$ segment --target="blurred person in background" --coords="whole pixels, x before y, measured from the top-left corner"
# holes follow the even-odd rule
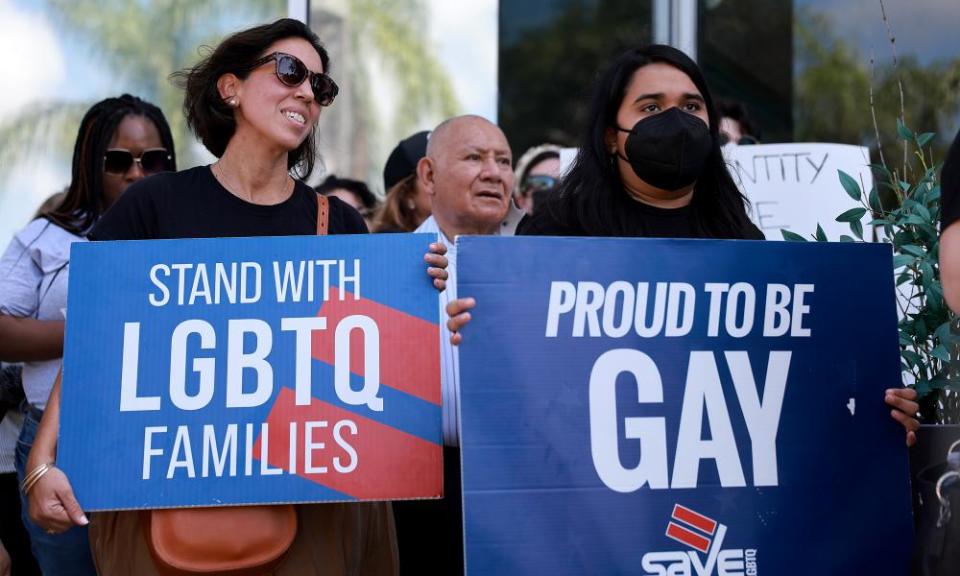
[[[720,117],[720,141],[722,146],[728,143],[743,145],[758,144],[760,140],[760,129],[748,114],[746,106],[739,102],[731,100],[718,100],[717,107]]]
[[[387,232],[413,232],[431,213],[431,201],[422,182],[418,181],[416,174],[417,164],[426,154],[429,131],[421,131],[401,141],[388,157],[383,174],[386,194],[383,206],[374,224],[373,231],[378,233]]]
[[[956,223],[960,220],[960,132],[958,132],[948,152],[940,173],[941,193],[941,229],[939,259],[939,264],[944,296],[950,309],[955,313],[960,313],[960,224]]]
[[[39,575],[40,572],[30,548],[30,540],[21,518],[22,511],[15,465],[15,449],[24,419],[20,409],[24,400],[24,393],[22,383],[22,364],[7,364],[0,362],[0,546],[5,546],[8,554],[9,573],[4,572],[2,558],[0,558],[0,576],[16,576]],[[69,187],[52,194],[44,200],[35,213],[33,219],[40,218],[44,213],[54,209],[62,202],[70,188]]]
[[[21,504],[15,467],[15,454],[16,444],[23,422],[23,415],[19,410],[24,397],[21,377],[22,367],[18,364],[8,364],[0,363],[0,576],[38,576],[40,572],[30,548],[30,541],[21,518]]]
[[[544,144],[528,149],[517,162],[515,170],[515,178],[514,199],[518,206],[528,214],[533,214],[538,201],[542,204],[558,186],[560,178],[560,147],[553,144]]]
[[[329,175],[322,183],[315,187],[316,191],[325,196],[335,196],[356,210],[363,218],[368,228],[372,230],[372,221],[379,206],[378,200],[365,183],[359,180],[340,178],[334,175]]]
[[[0,259],[0,361],[23,362],[22,378],[27,404],[15,458],[18,481],[22,483],[27,473],[27,460],[61,364],[64,335],[64,315],[67,299],[70,245],[83,238],[131,184],[151,174],[175,169],[173,140],[166,120],[159,108],[136,97],[124,94],[118,98],[109,98],[94,105],[82,119],[74,148],[71,184],[60,202],[41,212],[40,216],[15,236]],[[22,517],[29,534],[34,555],[43,573],[48,576],[95,574],[85,525],[57,534],[42,528],[28,518],[27,494],[21,494]]]

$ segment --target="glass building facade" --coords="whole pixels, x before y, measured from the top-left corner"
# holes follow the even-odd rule
[[[942,154],[960,125],[960,37],[954,28],[960,20],[960,3],[950,0],[875,0],[538,0],[520,3],[501,1],[499,16],[499,119],[518,154],[530,146],[544,142],[575,146],[592,80],[616,53],[627,47],[653,41],[670,43],[692,54],[702,66],[715,97],[742,103],[759,129],[761,142],[817,141],[858,144],[895,153],[896,119],[901,110],[898,81],[903,86],[905,123],[917,132],[937,132],[936,151]],[[871,98],[878,123],[874,128]]]

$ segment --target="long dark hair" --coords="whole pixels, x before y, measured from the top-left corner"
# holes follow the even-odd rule
[[[667,45],[649,45],[645,47],[631,49],[618,56],[596,83],[589,111],[588,122],[577,157],[560,186],[555,205],[547,207],[564,224],[576,223],[586,234],[596,236],[629,236],[638,225],[630,220],[632,212],[623,208],[633,201],[625,191],[617,167],[604,141],[607,129],[616,127],[616,117],[633,75],[637,69],[654,62],[665,63],[682,71],[692,80],[704,98],[710,121],[713,149],[696,184],[691,204],[696,231],[705,238],[748,238],[754,229],[746,213],[746,199],[739,191],[727,169],[719,144],[719,118],[704,77],[696,63],[681,51]]]
[[[120,123],[128,116],[142,116],[152,121],[159,133],[163,145],[171,155],[171,169],[176,171],[174,143],[169,126],[162,112],[157,106],[129,94],[103,100],[90,107],[81,121],[73,153],[71,182],[62,200],[51,209],[44,211],[41,216],[69,231],[78,235],[86,233],[106,209],[103,191],[103,175],[104,155]]]
[[[177,72],[172,75],[173,79],[185,89],[184,111],[188,124],[207,149],[218,158],[222,156],[236,129],[234,109],[221,98],[217,84],[218,79],[225,74],[231,73],[244,80],[252,72],[250,65],[265,54],[266,50],[277,41],[289,38],[301,38],[309,42],[321,58],[324,73],[330,74],[330,59],[318,36],[307,26],[298,20],[286,18],[238,32],[225,39],[207,56],[194,67]],[[316,125],[309,135],[297,148],[288,154],[288,169],[293,169],[300,178],[306,179],[312,171],[316,160],[315,139]]]

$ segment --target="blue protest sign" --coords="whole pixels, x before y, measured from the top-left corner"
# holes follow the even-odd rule
[[[296,237],[81,243],[72,248],[58,463],[68,474],[81,504],[88,510],[434,497],[441,493],[442,457],[437,295],[423,261],[431,235]]]
[[[459,239],[458,295],[476,297],[477,305],[460,350],[461,433],[467,574],[471,576],[502,574],[718,575],[907,574],[912,527],[904,430],[890,418],[883,389],[899,386],[900,372],[890,246],[886,245],[632,239],[470,238]]]

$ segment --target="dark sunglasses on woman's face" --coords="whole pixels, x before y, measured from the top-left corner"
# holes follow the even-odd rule
[[[331,105],[340,90],[334,80],[324,73],[310,71],[302,61],[296,57],[282,52],[275,52],[257,60],[251,65],[251,69],[258,67],[271,61],[276,61],[275,73],[278,79],[285,85],[291,87],[300,86],[308,76],[315,100],[324,107]]]
[[[134,157],[130,151],[125,149],[109,149],[105,152],[103,170],[108,174],[122,175],[126,173],[136,161],[144,174],[148,175],[171,170],[172,158],[165,148],[152,148],[143,151],[139,157]]]

